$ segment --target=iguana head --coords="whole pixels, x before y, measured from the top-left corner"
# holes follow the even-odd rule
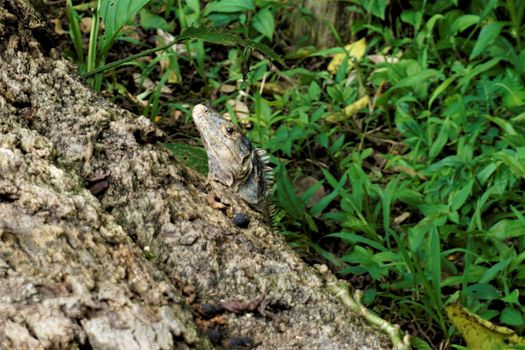
[[[252,171],[253,163],[251,159],[254,153],[251,145],[248,140],[231,121],[224,118],[212,109],[202,104],[199,104],[194,107],[192,115],[194,122],[198,129],[208,156],[208,163],[209,169],[208,178],[222,183],[233,188],[237,191],[240,184],[244,183]]]

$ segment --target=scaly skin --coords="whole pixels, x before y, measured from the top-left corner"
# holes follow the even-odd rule
[[[268,159],[264,151],[253,147],[249,141],[231,121],[225,119],[212,109],[199,103],[194,107],[192,115],[194,122],[200,134],[207,153],[209,170],[208,175],[208,180],[216,181],[229,187],[251,206],[258,211],[269,217],[268,197],[272,182],[271,169],[265,165]]]

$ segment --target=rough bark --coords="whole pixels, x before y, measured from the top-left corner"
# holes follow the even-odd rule
[[[216,347],[245,348],[255,345],[260,349],[370,349],[390,348],[385,336],[366,325],[327,290],[325,281],[315,268],[305,265],[275,232],[265,225],[262,218],[224,189],[219,191],[222,200],[231,206],[228,212],[210,208],[203,178],[182,166],[162,145],[162,133],[144,117],[138,117],[106,101],[84,85],[77,76],[74,66],[54,52],[47,39],[42,21],[24,1],[0,0],[0,349],[90,348],[101,349],[162,349],[211,348],[210,335]],[[243,212],[252,219],[247,229],[235,228],[228,216],[232,212]]]

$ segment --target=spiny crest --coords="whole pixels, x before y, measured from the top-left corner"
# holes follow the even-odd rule
[[[260,148],[255,148],[255,152],[260,162],[263,172],[263,177],[264,177],[267,196],[271,195],[272,187],[273,189],[274,179],[274,175],[272,169],[268,164],[269,164],[269,157],[266,151]]]

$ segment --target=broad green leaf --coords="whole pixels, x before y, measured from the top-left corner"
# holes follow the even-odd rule
[[[503,219],[494,224],[489,230],[488,234],[500,240],[507,240],[512,238],[523,237],[524,228],[522,224],[517,220],[513,220]]]
[[[465,295],[474,298],[478,300],[490,300],[499,299],[500,295],[498,291],[495,287],[490,284],[486,283],[478,283],[468,287],[464,291]]]
[[[450,202],[452,210],[456,211],[460,209],[464,204],[470,195],[473,187],[474,181],[471,179],[463,188],[457,191],[452,192],[450,196]]]
[[[410,344],[413,349],[418,350],[432,350],[432,347],[424,340],[423,339],[416,336],[411,336],[410,339]]]
[[[385,15],[385,10],[388,3],[388,1],[386,0],[368,0],[366,1],[362,1],[361,4],[367,11],[371,13],[375,16],[380,18],[384,21]]]
[[[525,179],[525,159],[520,159],[514,154],[510,152],[500,151],[494,155],[494,158],[503,161],[505,165],[509,167],[513,173]]]
[[[479,170],[476,175],[478,179],[482,185],[485,185],[488,180],[497,169],[498,165],[493,162],[491,162],[486,165]]]
[[[419,27],[420,17],[421,16],[420,11],[414,10],[406,10],[402,12],[400,17],[402,21],[412,25],[413,27],[417,28]]]
[[[163,31],[170,32],[174,30],[175,26],[173,22],[168,23],[164,18],[153,13],[145,9],[140,9],[140,23],[143,28],[150,29],[162,29]]]
[[[318,101],[321,94],[321,89],[318,84],[314,81],[313,80],[308,89],[308,94],[311,100],[314,101]]]
[[[470,55],[469,59],[471,60],[475,58],[481,54],[488,46],[494,42],[494,41],[499,35],[503,26],[503,22],[493,22],[495,23],[490,23],[484,26],[481,30],[479,34],[478,38]]]
[[[101,18],[104,24],[104,33],[100,42],[100,52],[103,57],[106,55],[122,27],[137,14],[140,9],[151,0],[99,0],[99,9],[98,14]]]
[[[511,293],[507,294],[505,297],[501,298],[501,300],[507,303],[516,305],[520,306],[521,302],[520,304],[519,298],[520,296],[520,292],[518,289],[514,289]]]
[[[391,217],[390,219],[391,206],[395,199],[397,199],[396,192],[398,188],[398,179],[396,178],[389,182],[382,193],[380,193],[382,201],[383,221],[383,228],[388,238],[389,232]]]
[[[203,14],[207,15],[214,12],[225,13],[245,12],[246,11],[255,10],[255,6],[252,0],[223,0],[219,1],[213,1],[208,3]]]
[[[500,319],[501,322],[511,326],[522,326],[523,324],[523,318],[522,313],[518,310],[509,306],[502,311]]]
[[[275,29],[275,23],[274,18],[272,12],[268,9],[262,9],[256,13],[252,20],[252,25],[255,29],[266,37],[270,40],[274,39],[273,38],[273,34]]]

